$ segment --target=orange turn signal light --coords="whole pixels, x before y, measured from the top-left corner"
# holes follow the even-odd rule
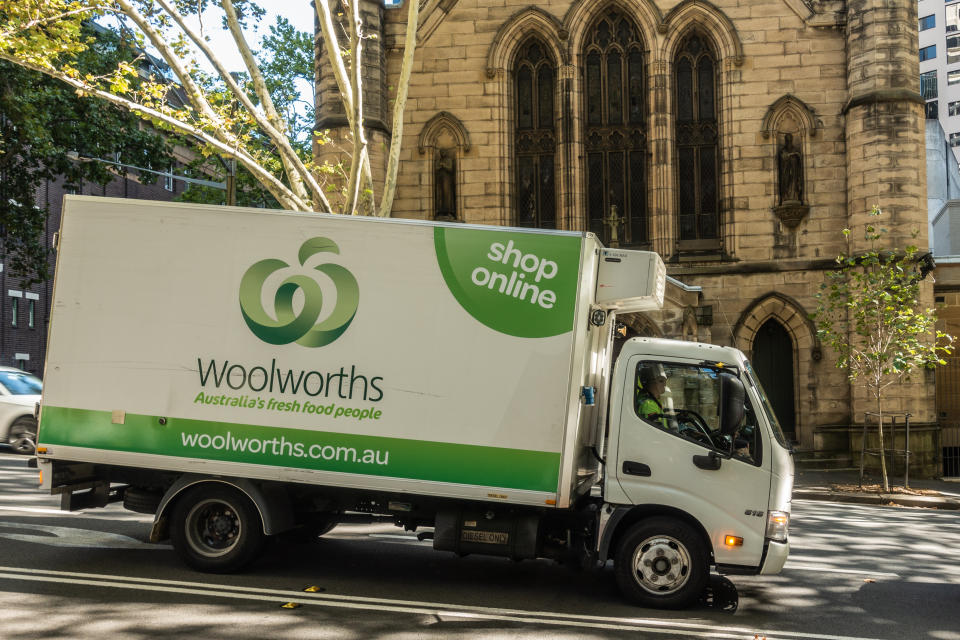
[[[725,545],[730,547],[741,546],[743,545],[743,538],[738,536],[726,535],[725,538]]]

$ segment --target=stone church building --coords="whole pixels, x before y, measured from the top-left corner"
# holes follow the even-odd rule
[[[786,430],[804,450],[859,449],[864,413],[874,408],[834,365],[834,355],[818,341],[811,319],[819,287],[846,244],[841,231],[849,226],[855,249],[862,248],[863,227],[873,204],[880,205],[894,247],[913,242],[928,248],[923,98],[919,94],[916,0],[549,0],[533,4],[508,0],[422,0],[415,64],[406,107],[398,190],[392,216],[593,232],[609,245],[657,251],[672,278],[667,308],[661,315],[622,317],[632,335],[661,335],[736,346],[752,357]],[[383,174],[395,86],[399,75],[407,10],[362,2],[370,38],[365,42],[365,105],[375,171]],[[924,373],[892,393],[887,410],[911,412],[913,448],[935,427],[933,375]],[[345,121],[332,78],[321,59],[318,69],[318,128],[342,136]],[[924,283],[925,303],[933,307],[932,284]],[[919,463],[932,464],[935,456],[932,445]]]

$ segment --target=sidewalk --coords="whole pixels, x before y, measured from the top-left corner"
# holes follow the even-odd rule
[[[793,499],[820,500],[862,504],[908,506],[952,510],[960,510],[960,482],[925,479],[910,479],[909,489],[903,489],[903,475],[888,476],[891,492],[886,494],[867,490],[859,491],[859,472],[855,470],[797,470],[795,477]],[[881,481],[877,474],[865,475],[863,482],[864,487],[880,485]]]

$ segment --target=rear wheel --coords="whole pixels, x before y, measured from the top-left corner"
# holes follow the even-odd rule
[[[37,429],[37,424],[34,418],[28,416],[24,416],[17,419],[11,426],[9,431],[8,442],[12,448],[17,453],[27,455],[34,455],[36,451]]]
[[[705,589],[709,575],[709,559],[705,544],[698,532],[685,522],[667,517],[657,517],[635,524],[621,540],[615,558],[615,575],[622,593],[631,600],[643,606],[661,608],[681,608],[691,605]]]
[[[202,485],[189,490],[175,503],[171,526],[171,537],[175,549],[186,563],[197,570],[214,573],[225,573],[238,570],[256,558],[262,549],[265,541],[260,514],[248,497],[236,489],[225,485]]]

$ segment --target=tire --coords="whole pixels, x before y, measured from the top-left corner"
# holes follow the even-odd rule
[[[204,484],[188,490],[174,505],[171,526],[171,537],[174,548],[183,560],[194,569],[210,573],[227,573],[237,571],[251,562],[260,554],[265,542],[261,518],[255,506],[245,494],[229,486],[217,484]]]
[[[36,452],[37,428],[37,424],[34,418],[27,416],[22,416],[13,422],[9,430],[8,441],[14,452],[25,455],[34,455]]]
[[[123,505],[125,509],[139,513],[151,514],[155,514],[159,506],[163,496],[162,492],[149,490],[131,486],[125,490],[123,498]]]
[[[627,531],[617,547],[614,571],[619,588],[626,598],[641,606],[657,608],[682,608],[694,603],[706,587],[709,576],[709,558],[704,541],[695,529],[683,521],[668,517],[654,517],[637,524]]]

